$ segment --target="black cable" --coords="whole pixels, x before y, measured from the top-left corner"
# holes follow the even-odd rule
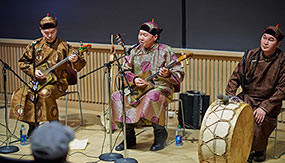
[[[21,160],[23,157],[28,156],[32,156],[32,154],[23,154],[11,153],[11,155],[21,156],[21,157],[17,159]]]
[[[0,124],[0,125],[6,128],[6,125],[5,125],[1,123]]]
[[[32,156],[32,154],[23,154],[19,159],[20,161],[23,157],[28,156]]]
[[[110,153],[112,153],[113,149],[115,148],[115,144],[116,144],[120,134],[122,133],[123,127],[117,136],[115,140],[114,144]]]
[[[1,146],[7,142],[5,141],[7,141],[12,137],[16,138],[15,137],[17,138],[15,139],[19,139],[15,134],[15,133],[19,119],[19,115],[16,121],[15,127],[13,133],[10,132],[10,135],[2,142],[0,146]]]
[[[94,156],[88,155],[82,152],[79,151],[73,152],[72,153],[67,155],[71,156],[75,154],[81,154],[87,157],[92,158],[100,158],[98,156]]]
[[[7,141],[12,137],[13,137],[18,140],[20,139],[15,135],[15,133],[18,123],[20,115],[20,113],[17,118],[13,133],[12,134],[8,126],[7,127],[8,130],[10,134],[1,144],[0,146],[1,146],[7,142],[5,141]],[[20,100],[21,98],[20,102],[20,106],[22,106],[22,99],[24,91],[26,88],[26,86],[24,86],[24,88],[21,94]]]
[[[103,152],[104,146],[106,139],[106,130],[107,132],[106,127],[106,123],[105,114],[102,116],[104,116],[104,126],[105,124],[104,129],[105,129],[103,141],[101,148],[101,155]],[[115,146],[120,134],[121,134],[122,130],[121,130],[117,136],[114,143],[112,148],[110,152],[111,154],[112,152],[115,147]],[[105,88],[103,85],[103,92],[105,92],[104,89],[105,91],[104,87]],[[105,112],[105,106],[104,108],[103,106],[104,114]],[[112,129],[110,129],[110,132],[112,132]],[[105,76],[102,78],[105,79]],[[104,96],[103,96],[104,98],[106,97]],[[105,72],[106,74],[106,69]],[[103,83],[105,83],[104,81]],[[102,105],[104,106],[104,104]],[[109,105],[111,105],[110,103]]]
[[[6,125],[5,125],[1,123],[0,122],[0,126],[4,127],[5,129],[6,127]],[[12,134],[12,133],[8,127],[8,131],[11,136]],[[13,135],[15,139],[15,136],[17,140],[18,138],[18,137],[14,135]],[[5,134],[0,134],[0,136],[4,135],[7,136]]]
[[[101,148],[101,155],[102,155],[104,147],[104,146],[106,139],[106,131],[107,133],[106,126],[107,128],[106,120],[105,115],[106,117],[105,112],[105,87],[104,85],[102,89],[103,93],[103,99],[104,97],[103,101],[104,101],[102,106],[103,108],[102,107],[104,121],[103,123],[105,131],[104,133],[103,142]],[[103,79],[102,83],[105,83],[106,70],[107,72],[108,68],[107,67],[104,72],[103,78],[102,81]],[[111,130],[110,131],[111,133]]]

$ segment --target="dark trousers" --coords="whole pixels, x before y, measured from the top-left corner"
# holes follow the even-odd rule
[[[267,116],[266,116],[264,120],[260,125],[256,123],[255,122],[254,129],[254,134],[253,145],[252,150],[255,151],[265,151],[267,147],[268,141],[268,139],[271,134],[275,128],[277,124],[276,125],[277,119],[275,118],[271,118]]]

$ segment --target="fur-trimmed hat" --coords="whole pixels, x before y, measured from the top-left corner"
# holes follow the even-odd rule
[[[283,33],[282,32],[279,28],[279,24],[275,25],[277,26],[269,26],[265,28],[263,34],[266,33],[271,35],[277,39],[277,42],[282,41],[282,40],[284,37]]]
[[[140,27],[140,30],[143,30],[148,32],[153,35],[157,35],[156,34],[159,36],[163,29],[159,28],[159,27],[152,19],[152,22],[147,22],[143,23]]]
[[[57,18],[49,16],[49,13],[47,13],[47,16],[42,18],[40,21],[40,27],[41,29],[56,28],[57,26]]]

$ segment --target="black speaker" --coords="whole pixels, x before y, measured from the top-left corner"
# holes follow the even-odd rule
[[[201,123],[206,111],[209,106],[210,98],[210,96],[208,95],[203,94],[198,91],[194,91],[192,90],[184,93],[180,93],[179,97],[182,101],[183,105],[184,116],[185,128],[192,129],[198,129],[201,127]],[[183,126],[182,119],[181,109],[182,109],[181,103],[180,102],[179,107],[178,119],[180,126]]]

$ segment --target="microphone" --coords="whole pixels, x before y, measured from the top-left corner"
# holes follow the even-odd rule
[[[130,47],[127,52],[128,52],[129,55],[130,53],[130,52],[133,48],[137,47],[140,43],[139,42],[135,44]]]

